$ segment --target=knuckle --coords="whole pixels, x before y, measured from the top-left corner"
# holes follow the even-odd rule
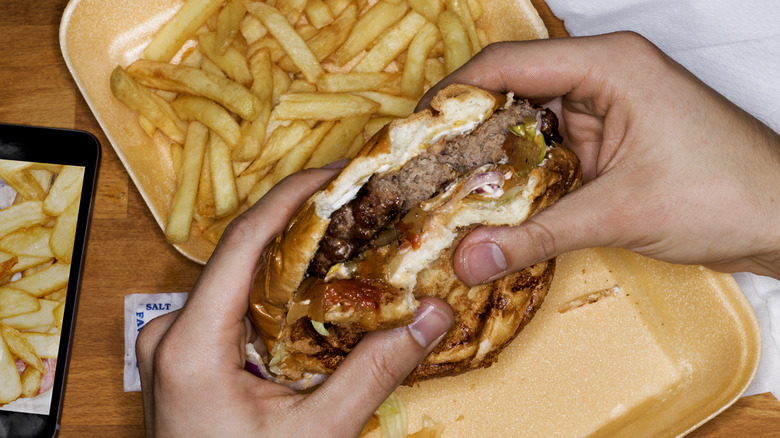
[[[531,218],[524,225],[521,229],[524,239],[529,243],[527,247],[532,253],[534,260],[539,261],[550,259],[558,254],[558,247],[555,235],[550,229],[543,224]]]
[[[392,365],[392,359],[390,355],[384,354],[373,354],[368,365],[368,372],[371,378],[372,385],[375,385],[376,390],[388,389],[396,387],[400,382],[395,369]]]
[[[476,56],[480,58],[493,59],[491,58],[500,59],[507,55],[506,51],[509,51],[516,46],[517,42],[505,41],[501,41],[499,42],[493,42],[489,44],[484,47],[478,52]]]
[[[612,35],[616,43],[624,52],[635,54],[641,54],[641,56],[633,56],[638,60],[646,59],[654,63],[658,61],[658,58],[663,58],[663,53],[655,44],[637,32],[631,31],[619,31]]]
[[[257,231],[252,221],[245,215],[241,215],[228,224],[220,239],[220,245],[235,246],[242,242],[243,242],[252,237]]]
[[[169,326],[167,314],[147,322],[142,328],[138,334],[136,341],[136,355],[139,361],[146,360],[153,356],[157,348],[162,337],[163,337]]]

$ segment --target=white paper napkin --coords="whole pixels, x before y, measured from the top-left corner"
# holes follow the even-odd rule
[[[552,12],[563,21],[569,33],[574,36],[594,35],[630,29],[644,36],[710,86],[776,131],[780,132],[780,4],[777,0],[546,0]],[[762,329],[763,345],[761,363],[755,379],[745,395],[770,391],[780,399],[780,281],[748,274],[736,274],[735,278],[755,309]]]
[[[643,35],[713,88],[775,130],[780,132],[780,80],[777,75],[780,70],[780,4],[775,0],[546,0],[553,13],[564,22],[569,33],[574,36],[594,35],[622,30],[631,30]]]

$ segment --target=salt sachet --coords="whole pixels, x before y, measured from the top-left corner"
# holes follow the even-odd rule
[[[154,294],[132,294],[124,296],[125,342],[124,379],[124,392],[141,391],[141,386],[135,348],[136,340],[139,332],[148,322],[157,317],[181,308],[186,301],[189,293],[158,293]]]

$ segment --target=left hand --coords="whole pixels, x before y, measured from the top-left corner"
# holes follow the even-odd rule
[[[387,331],[369,333],[353,350],[338,369],[319,388],[308,394],[300,394],[284,386],[261,379],[245,370],[245,345],[255,336],[247,316],[249,297],[259,261],[266,246],[285,226],[295,210],[317,189],[334,175],[335,170],[322,168],[305,171],[285,179],[248,211],[229,226],[182,309],[149,322],[139,334],[136,347],[142,386],[147,436],[340,436],[357,436],[377,408],[433,348],[452,324],[452,312],[442,301],[423,301],[415,321],[409,326]]]

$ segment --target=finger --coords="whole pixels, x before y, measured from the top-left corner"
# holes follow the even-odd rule
[[[185,309],[188,315],[193,311],[196,318],[217,323],[221,321],[240,322],[248,307],[248,297],[254,276],[255,269],[264,249],[275,236],[282,231],[296,209],[300,207],[310,195],[336,174],[337,168],[322,168],[303,171],[284,179],[262,198],[249,210],[229,225],[202,273]]]
[[[486,47],[461,67],[426,92],[418,105],[418,109],[427,107],[431,99],[439,90],[452,83],[463,83],[498,92],[512,91],[520,97],[532,99],[543,99],[566,95],[576,90],[578,94],[589,96],[599,95],[610,97],[604,81],[606,76],[601,69],[620,67],[613,61],[622,57],[637,58],[629,55],[639,50],[646,52],[651,44],[641,37],[628,31],[603,36],[494,43]],[[613,79],[621,75],[609,75]]]
[[[329,419],[333,426],[339,425],[348,430],[358,432],[378,407],[417,366],[442,338],[452,325],[453,321],[452,311],[446,303],[437,299],[426,299],[421,301],[413,323],[408,326],[386,331],[371,332],[364,337],[335,371],[307,402],[315,406],[309,406],[315,413],[319,408],[332,414]]]
[[[178,310],[155,318],[150,321],[141,329],[136,340],[136,357],[140,380],[143,400],[144,412],[144,422],[146,429],[147,435],[151,436],[154,429],[154,395],[153,391],[154,383],[154,357],[157,346],[178,314]]]
[[[502,277],[536,263],[576,249],[593,247],[616,246],[627,243],[619,240],[621,235],[630,235],[629,228],[637,225],[625,219],[631,217],[644,217],[639,213],[630,213],[626,209],[638,204],[624,193],[604,193],[601,187],[610,187],[600,180],[586,185],[562,198],[556,203],[516,227],[479,227],[463,239],[456,250],[453,262],[456,275],[467,285],[476,285]]]

